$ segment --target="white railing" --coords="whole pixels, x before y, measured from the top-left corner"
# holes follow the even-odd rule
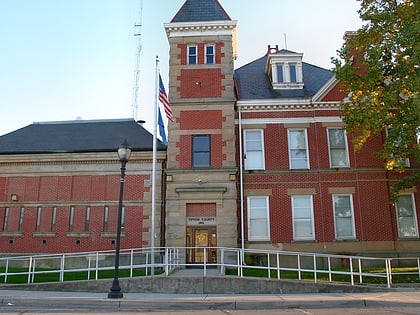
[[[322,254],[314,253],[260,250],[217,247],[166,247],[156,248],[124,249],[120,251],[120,277],[127,277],[165,275],[169,276],[175,269],[182,269],[193,266],[202,268],[203,276],[207,276],[209,268],[213,269],[217,268],[222,275],[227,274],[241,277],[248,276],[260,272],[259,276],[277,279],[288,279],[336,282],[346,282],[352,285],[367,283],[385,284],[390,289],[394,276],[412,276],[418,283],[420,278],[420,258],[382,258]],[[114,251],[99,251],[94,252],[8,257],[0,258],[0,282],[7,283],[15,282],[11,278],[19,276],[26,278],[25,283],[53,281],[66,281],[66,276],[72,280],[71,273],[79,272],[78,277],[88,280],[97,280],[103,277],[112,277],[114,268]],[[407,267],[396,272],[395,267]],[[109,271],[106,276],[102,275],[105,271]]]

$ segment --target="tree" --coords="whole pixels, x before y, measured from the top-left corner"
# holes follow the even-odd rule
[[[420,169],[415,167],[407,170],[406,160],[409,158],[416,163],[420,163],[420,106],[419,102],[420,82],[420,0],[357,0],[362,2],[358,12],[364,24],[357,32],[347,33],[344,45],[338,52],[338,57],[333,58],[336,76],[340,81],[341,88],[347,97],[342,103],[342,115],[348,132],[355,134],[354,141],[356,150],[360,150],[369,138],[382,133],[387,135],[382,150],[374,153],[385,161],[385,166],[388,170],[402,173],[405,175],[392,186],[392,193],[394,202],[402,190],[418,184],[420,177]]]

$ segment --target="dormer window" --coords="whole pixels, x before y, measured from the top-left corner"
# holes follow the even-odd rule
[[[279,50],[277,45],[274,49],[269,46],[267,65],[267,74],[270,78],[272,83],[273,89],[301,89],[304,87],[302,66],[302,60],[303,54],[300,54],[286,50]]]

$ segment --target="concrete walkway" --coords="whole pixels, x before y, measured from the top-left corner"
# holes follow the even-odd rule
[[[288,310],[295,309],[318,310],[326,308],[357,309],[395,309],[407,307],[420,310],[420,292],[413,289],[399,289],[393,292],[377,293],[344,293],[322,294],[264,295],[243,295],[173,294],[154,294],[124,293],[123,299],[108,299],[107,294],[101,293],[66,292],[0,290],[0,313],[11,313],[15,314],[43,312],[51,310],[58,312],[89,313],[114,312],[132,312],[181,311],[204,310],[225,310],[225,314],[230,310],[252,310],[251,314],[255,314],[259,310]],[[404,314],[420,314],[417,312]]]

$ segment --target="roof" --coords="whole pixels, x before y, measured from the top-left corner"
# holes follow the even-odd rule
[[[171,22],[175,23],[180,22],[194,22],[215,21],[219,21],[232,20],[221,5],[218,0],[187,0],[177,13]]]
[[[241,100],[261,99],[276,99],[305,98],[309,98],[315,95],[334,75],[331,71],[303,62],[302,65],[304,88],[302,89],[282,89],[274,90],[272,87],[271,82],[265,71],[268,56],[266,55],[254,61],[235,70],[235,79],[238,93]],[[294,54],[294,52],[288,51],[282,51],[282,53]]]
[[[19,154],[42,153],[110,152],[116,151],[121,143],[126,139],[133,151],[152,151],[153,147],[153,136],[145,129],[133,119],[119,119],[115,120],[84,120],[53,122],[34,123],[25,127],[0,137],[0,154]],[[158,145],[158,150],[165,150],[166,148],[159,140]]]

